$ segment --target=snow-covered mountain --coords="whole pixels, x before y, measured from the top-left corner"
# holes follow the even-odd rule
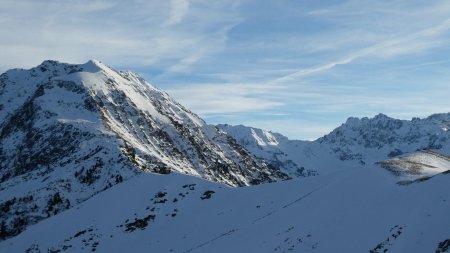
[[[450,252],[450,157],[450,114],[440,114],[410,121],[393,119],[381,114],[373,118],[351,118],[329,134],[315,141],[290,140],[280,134],[251,127],[223,125],[212,126],[133,73],[116,71],[97,61],[77,65],[46,61],[31,70],[15,69],[0,75],[0,252],[219,252],[412,252]]]
[[[397,156],[421,150],[435,150],[444,154],[450,154],[450,113],[433,115],[424,119],[415,118],[410,121],[394,119],[382,114],[377,115],[373,118],[350,118],[343,124],[328,134],[314,141],[306,141],[290,140],[283,135],[255,128],[243,126],[217,125],[220,129],[234,137],[238,143],[257,156],[268,160],[273,164],[277,164],[292,176],[292,168],[302,168],[306,171],[314,171],[318,173],[328,173],[331,168],[357,168],[368,165]]]
[[[415,118],[410,121],[394,119],[382,114],[377,115],[373,118],[349,118],[346,123],[332,131],[331,133],[317,140],[319,143],[330,146],[333,151],[338,155],[341,160],[353,160],[362,164],[372,163],[387,157],[393,157],[402,154],[426,149],[439,150],[443,153],[449,153],[450,151],[450,120],[450,112],[443,114],[436,114],[423,119]]]
[[[157,89],[132,72],[118,72],[93,59],[85,64],[77,65],[48,61],[30,70],[16,69],[8,71],[0,76],[0,180],[1,184],[0,203],[2,228],[0,239],[15,235],[30,224],[77,205],[98,193],[139,173],[146,172],[167,173],[174,172],[192,175],[234,186],[239,186],[269,182],[289,178],[276,168],[253,156],[226,134],[215,127],[207,125],[203,120],[176,102],[165,93]]]

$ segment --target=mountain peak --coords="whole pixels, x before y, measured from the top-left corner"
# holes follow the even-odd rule
[[[87,64],[88,63],[93,64],[99,66],[104,66],[104,64],[99,60],[93,58],[93,59],[88,60]]]
[[[360,124],[362,120],[363,119],[361,119],[357,117],[349,117],[343,125],[355,126]]]
[[[76,66],[73,64],[63,63],[56,60],[52,60],[48,59],[49,60],[44,60],[42,63],[35,67],[30,70],[38,71],[44,73],[52,73],[53,76],[54,74],[54,73],[58,72],[61,70],[65,69],[70,66]]]
[[[74,68],[77,67],[79,72],[83,71],[84,72],[89,72],[94,73],[102,70],[111,71],[111,69],[100,61],[95,59],[91,59],[85,63],[83,64],[74,64],[66,63],[55,60],[47,59],[49,60],[45,60],[40,64],[34,68],[31,69],[33,70],[37,70],[41,72],[48,72],[46,71],[55,72],[50,75],[55,75],[55,73],[65,72],[64,70],[70,69],[68,73],[73,73],[74,71],[70,68]]]
[[[450,113],[438,113],[440,114],[435,114],[431,115],[425,119],[433,120],[444,121],[450,121]]]
[[[80,65],[83,67],[83,71],[90,72],[97,72],[101,70],[106,70],[110,69],[109,67],[104,64],[100,61],[95,59],[90,59],[90,60],[86,62],[87,63]]]
[[[42,63],[37,66],[37,67],[44,66],[55,66],[61,64],[59,61],[55,60],[47,59],[49,60],[44,60]]]
[[[376,120],[389,120],[394,118],[391,118],[385,114],[381,113],[380,113],[376,115],[375,115],[373,119]]]
[[[349,117],[343,125],[349,126],[351,127],[358,126],[362,124],[369,124],[372,122],[377,122],[390,120],[394,120],[394,119],[382,113],[379,113],[372,118],[365,117],[361,118],[355,117]]]

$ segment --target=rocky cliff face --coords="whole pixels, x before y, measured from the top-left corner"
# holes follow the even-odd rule
[[[77,205],[100,192],[140,173],[149,172],[163,174],[174,172],[192,175],[232,186],[240,186],[271,182],[289,177],[261,159],[257,159],[231,137],[215,127],[205,124],[203,120],[151,85],[134,73],[116,71],[97,61],[92,61],[79,65],[66,64],[53,61],[46,61],[31,70],[14,69],[0,75],[0,173],[1,191],[0,200],[1,218],[0,239],[12,236],[22,231],[28,225]]]

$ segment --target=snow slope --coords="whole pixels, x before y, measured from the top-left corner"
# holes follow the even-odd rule
[[[440,252],[450,240],[448,213],[450,209],[450,174],[439,174],[426,181],[411,184],[407,186],[396,184],[397,179],[387,171],[380,168],[367,166],[357,170],[337,172],[319,176],[243,188],[232,188],[193,177],[174,174],[166,175],[140,174],[125,182],[99,194],[76,207],[30,227],[23,233],[0,244],[0,252],[194,252],[374,252]]]

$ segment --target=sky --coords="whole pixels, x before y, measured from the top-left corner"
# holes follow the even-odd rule
[[[399,119],[427,116],[434,113],[450,112],[450,1],[446,0],[248,0],[169,0],[165,1],[139,0],[122,1],[114,0],[0,0],[0,73],[12,68],[30,68],[48,59],[71,63],[83,63],[91,59],[97,59],[114,68],[137,72],[153,85],[167,92],[187,108],[203,117],[207,123],[243,124],[282,133],[292,139],[313,140],[327,133],[344,122],[349,117],[372,117],[380,112]]]

